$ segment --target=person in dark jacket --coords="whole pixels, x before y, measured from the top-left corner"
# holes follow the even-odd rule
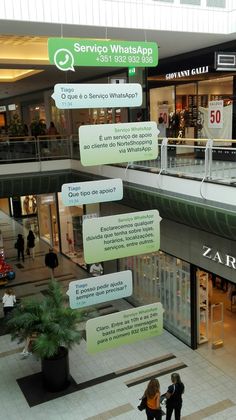
[[[23,263],[24,261],[24,239],[22,235],[23,234],[18,234],[18,236],[17,240],[15,244],[15,248],[16,248],[18,253],[17,258],[18,256],[18,261],[20,261],[20,255],[22,258]]]
[[[182,400],[182,394],[184,393],[184,389],[185,389],[184,385],[181,381],[180,376],[178,373],[172,373],[171,376],[172,385],[169,386],[167,391],[165,395],[167,400],[166,403],[166,420],[171,420],[172,414],[174,410],[175,416],[175,420],[180,420],[181,416]]]
[[[54,270],[58,265],[58,259],[56,254],[53,250],[53,248],[49,248],[49,252],[45,255],[45,264],[49,269],[50,267],[51,273],[51,277],[53,281],[54,279]]]
[[[27,254],[30,256],[32,254],[33,261],[35,257],[34,247],[35,249],[35,238],[34,234],[32,230],[29,230],[29,232],[27,238]]]

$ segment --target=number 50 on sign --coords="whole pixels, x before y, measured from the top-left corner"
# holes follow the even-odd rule
[[[220,101],[211,101],[209,102],[208,115],[208,128],[223,128],[223,100],[218,100]]]

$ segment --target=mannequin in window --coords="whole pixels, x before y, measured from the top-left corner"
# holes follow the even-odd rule
[[[159,117],[157,127],[160,132],[158,135],[159,138],[163,138],[166,137],[166,125],[165,127],[164,121],[162,117]]]

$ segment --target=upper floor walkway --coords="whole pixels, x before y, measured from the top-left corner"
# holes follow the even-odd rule
[[[236,194],[234,194],[236,182],[236,140],[173,139],[158,139],[159,147],[159,154],[156,160],[133,162],[128,162],[124,164],[108,165],[101,165],[89,167],[83,167],[80,162],[79,138],[74,135],[66,137],[57,135],[58,136],[25,137],[19,138],[15,137],[1,137],[0,142],[0,177],[7,177],[45,172],[68,170],[72,170],[108,178],[120,177],[125,182],[151,187],[155,189],[211,201],[223,203],[232,206],[236,206]]]

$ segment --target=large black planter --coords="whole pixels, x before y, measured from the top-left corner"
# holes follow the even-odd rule
[[[43,384],[45,388],[49,391],[53,392],[57,392],[62,390],[68,387],[70,383],[69,378],[69,365],[68,350],[61,346],[58,353],[59,354],[52,358],[46,358],[42,359],[42,366]]]

